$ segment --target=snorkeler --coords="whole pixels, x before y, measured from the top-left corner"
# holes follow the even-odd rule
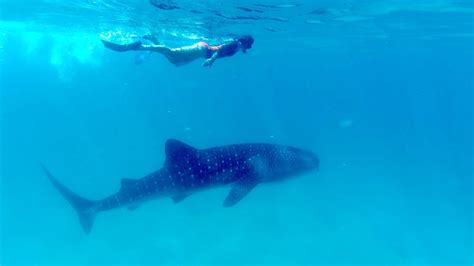
[[[137,51],[147,51],[156,52],[162,54],[174,65],[179,66],[189,63],[197,59],[202,58],[206,59],[202,65],[210,67],[218,58],[229,57],[234,55],[239,51],[245,52],[252,47],[254,40],[252,36],[248,35],[239,36],[221,44],[215,45],[210,45],[202,41],[193,45],[175,48],[170,48],[164,45],[161,45],[153,36],[147,35],[142,37],[142,40],[135,41],[135,42],[122,44],[102,38],[101,40],[105,47],[115,51],[122,52],[134,50]]]

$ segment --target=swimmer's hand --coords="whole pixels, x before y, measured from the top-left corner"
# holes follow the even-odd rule
[[[205,60],[202,65],[204,67],[211,67],[214,62],[214,59],[213,61],[211,57],[210,59]]]

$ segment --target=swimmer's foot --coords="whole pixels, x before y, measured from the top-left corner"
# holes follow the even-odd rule
[[[136,41],[131,43],[123,44],[119,44],[102,39],[101,40],[102,42],[106,48],[119,52],[123,52],[133,50],[138,50],[141,48],[142,44],[140,41]]]

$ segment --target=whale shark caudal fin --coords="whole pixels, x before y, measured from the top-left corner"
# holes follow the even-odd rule
[[[97,212],[96,208],[97,202],[86,199],[79,196],[63,185],[58,181],[44,165],[40,165],[48,178],[53,185],[60,193],[71,205],[76,211],[79,217],[80,223],[83,229],[88,234],[91,230],[95,216]]]

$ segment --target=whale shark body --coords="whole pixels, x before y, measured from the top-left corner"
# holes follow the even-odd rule
[[[190,195],[203,190],[229,185],[231,189],[223,203],[224,208],[233,206],[251,192],[258,184],[278,181],[319,168],[319,158],[312,152],[288,146],[259,143],[230,145],[205,149],[198,149],[177,140],[170,139],[165,144],[166,159],[162,168],[140,179],[122,179],[119,191],[101,200],[88,200],[78,195],[59,182],[44,165],[43,170],[53,185],[71,205],[76,210],[83,230],[88,234],[91,230],[94,219],[97,213],[122,207],[135,208],[144,201],[162,197],[170,197],[176,204]]]

